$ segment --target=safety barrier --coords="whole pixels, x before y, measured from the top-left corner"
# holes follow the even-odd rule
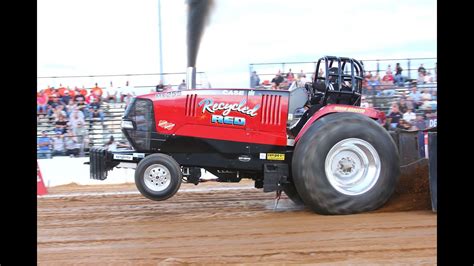
[[[427,137],[428,141],[429,167],[430,191],[431,196],[432,210],[436,212],[437,212],[437,132],[428,132]]]

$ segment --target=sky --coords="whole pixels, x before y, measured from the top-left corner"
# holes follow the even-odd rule
[[[198,76],[198,84],[207,80],[214,88],[244,88],[249,86],[249,64],[267,62],[312,62],[325,55],[334,55],[365,59],[437,57],[437,4],[435,0],[357,0],[336,0],[330,1],[308,0],[214,0],[215,4],[201,40],[196,66],[198,72],[206,72]],[[145,73],[160,73],[158,0],[42,0],[38,2],[37,16],[37,77]],[[186,72],[186,6],[184,0],[161,0],[161,13],[163,64],[163,73]],[[145,76],[135,77],[121,77],[55,78],[38,78],[38,89],[61,84],[67,86],[91,87],[96,81],[101,86],[108,86],[111,80],[116,87],[122,85],[128,80],[134,86],[153,85],[159,84],[160,76]],[[266,67],[254,67],[258,74],[276,73],[282,65],[273,65]],[[172,75],[163,77],[165,84],[176,84],[186,76]],[[307,71],[312,71],[312,64],[294,66],[293,73],[303,68]],[[425,62],[425,67],[434,67],[434,60]],[[413,62],[411,67],[417,67],[420,62]],[[369,62],[365,68],[374,68]],[[269,76],[261,79],[273,78]]]

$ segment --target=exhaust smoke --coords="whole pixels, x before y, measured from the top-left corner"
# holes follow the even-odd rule
[[[209,19],[210,11],[214,4],[214,0],[185,0],[188,7],[187,34],[187,57],[188,61],[187,66],[190,67],[195,67],[198,52],[201,38],[203,34],[205,25]]]

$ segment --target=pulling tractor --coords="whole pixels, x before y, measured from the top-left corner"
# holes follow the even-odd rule
[[[107,150],[101,147],[95,147],[90,150],[90,178],[105,180],[109,171],[124,164],[135,167],[135,183],[142,195],[152,200],[161,201],[172,197],[178,190],[183,180],[198,184],[204,169],[216,176],[220,182],[238,182],[245,177],[254,180],[256,188],[262,188],[264,192],[284,192],[295,204],[303,204],[319,214],[351,214],[375,210],[384,205],[394,192],[400,173],[400,162],[398,148],[390,133],[382,127],[383,113],[371,108],[360,108],[364,65],[357,60],[343,57],[326,56],[318,60],[313,80],[303,86],[294,85],[288,90],[244,89],[196,89],[191,85],[187,90],[152,93],[135,97],[126,109],[121,125],[122,131],[133,149]],[[195,84],[195,68],[188,68],[188,84]],[[324,74],[319,76],[319,68],[325,69]]]

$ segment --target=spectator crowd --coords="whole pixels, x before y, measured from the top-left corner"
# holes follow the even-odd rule
[[[372,97],[381,97],[388,96],[394,99],[389,110],[385,126],[389,130],[403,129],[408,130],[422,130],[432,126],[437,116],[437,92],[436,85],[430,86],[436,81],[437,73],[437,64],[435,63],[433,76],[421,63],[418,69],[418,75],[416,79],[410,79],[403,75],[403,67],[397,62],[392,72],[392,66],[388,65],[384,75],[381,79],[378,73],[372,74],[372,70],[364,72],[364,79],[362,83],[362,107],[375,107],[367,100]],[[302,70],[296,76],[290,68],[287,73],[283,73],[279,70],[271,81],[266,79],[262,82],[256,71],[252,71],[250,79],[250,88],[256,88],[287,90],[293,83],[299,87],[303,87],[306,82],[311,82],[314,76],[306,77],[306,73]],[[409,87],[409,91],[400,93],[397,89]],[[324,72],[321,68],[317,76],[323,76]]]
[[[370,70],[365,72],[362,86],[363,88],[362,93],[366,95],[375,95],[379,96],[384,95],[394,95],[394,87],[403,87],[409,79],[403,75],[403,69],[399,63],[396,63],[393,73],[391,65],[388,65],[384,75],[381,78],[378,71],[374,74]],[[252,71],[250,78],[250,88],[280,89],[283,90],[288,89],[295,82],[298,87],[302,87],[305,83],[310,81],[314,78],[312,74],[308,79],[303,69],[296,76],[290,68],[287,73],[282,73],[280,69],[271,80],[263,80],[262,82],[256,71]],[[418,78],[415,80],[418,85],[436,82],[437,72],[437,63],[435,63],[434,69],[434,75],[424,67],[424,64],[420,64],[418,71]],[[319,77],[323,76],[324,72],[321,67],[318,74]]]
[[[435,90],[431,94],[426,88],[421,95],[414,85],[411,92],[407,95],[402,95],[398,101],[394,101],[391,105],[389,114],[387,116],[387,122],[386,127],[390,130],[395,130],[399,129],[408,130],[423,130],[433,126],[433,120],[437,120],[437,103]]]
[[[88,131],[95,119],[104,125],[104,111],[102,107],[102,102],[115,103],[125,103],[126,107],[133,96],[135,96],[134,88],[130,86],[127,81],[124,87],[115,88],[110,81],[110,86],[105,88],[100,88],[96,82],[94,87],[89,89],[76,87],[73,89],[61,85],[57,88],[53,87],[48,87],[37,92],[37,113],[38,121],[42,118],[47,118],[53,122],[54,126],[53,132],[42,131],[41,136],[37,140],[37,146],[38,158],[50,158],[53,156],[78,156],[84,152],[84,148],[88,146]]]
[[[392,75],[391,67],[389,64],[382,80],[379,79],[378,74],[374,75],[369,72],[364,76],[362,106],[373,107],[365,101],[370,97],[391,96],[394,100],[391,104],[387,119],[386,128],[390,130],[404,129],[405,130],[422,130],[433,126],[433,121],[437,120],[437,86],[432,84],[436,81],[437,71],[437,67],[435,62],[435,77],[432,77],[430,72],[426,70],[423,64],[419,66],[417,79],[409,80],[401,74],[403,70],[397,62],[395,76]],[[397,87],[409,87],[409,91],[397,93]]]

